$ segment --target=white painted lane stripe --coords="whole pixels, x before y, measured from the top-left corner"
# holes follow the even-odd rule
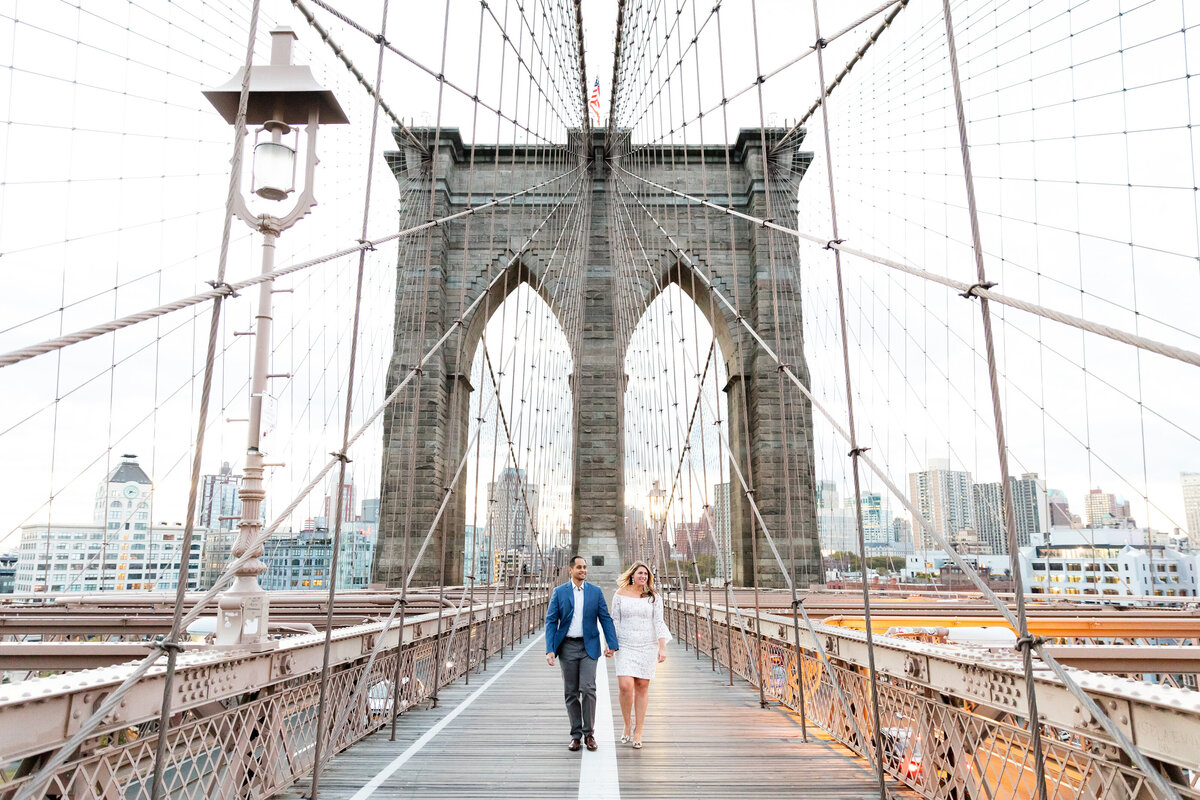
[[[616,753],[616,742],[612,704],[609,686],[608,668],[612,660],[602,656],[597,666],[597,706],[593,732],[600,749],[593,753],[584,750],[580,770],[578,800],[590,800],[597,797],[606,800],[620,800],[619,780]]]
[[[485,692],[523,656],[543,639],[544,633],[533,640],[492,677],[419,738],[400,755],[385,767],[352,796],[351,800],[364,800],[372,795],[384,782],[427,744],[443,729]]]

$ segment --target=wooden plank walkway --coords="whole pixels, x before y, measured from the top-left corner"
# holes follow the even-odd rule
[[[808,744],[801,740],[798,717],[784,708],[759,709],[756,692],[740,680],[728,687],[727,677],[674,642],[653,683],[641,752],[605,738],[604,698],[597,710],[598,753],[568,752],[569,728],[562,701],[560,672],[545,665],[541,637],[522,643],[503,660],[491,659],[487,673],[473,675],[470,687],[458,683],[442,690],[440,708],[409,711],[400,718],[396,743],[385,728],[337,757],[323,773],[319,800],[364,800],[372,798],[533,798],[598,797],[610,800],[689,798],[810,798],[824,800],[873,800],[878,796],[873,774],[866,764],[810,726]],[[606,660],[611,729],[619,736],[622,725],[612,660]],[[295,800],[307,796],[306,781],[279,797]],[[917,797],[888,783],[897,798]],[[610,778],[615,763],[619,784]]]

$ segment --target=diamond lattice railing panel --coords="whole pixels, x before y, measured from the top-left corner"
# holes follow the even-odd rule
[[[198,717],[192,711],[179,714],[171,724],[163,779],[166,796],[179,800],[237,799],[251,797],[270,797],[312,771],[320,692],[320,672],[275,684],[215,714]],[[484,636],[479,629],[492,625],[486,650],[491,655],[533,631],[545,600],[514,602],[507,611],[471,631],[466,617],[447,623],[440,637],[379,654],[360,693],[357,688],[365,673],[366,658],[334,670],[329,677],[327,706],[330,710],[323,735],[326,740],[341,727],[337,742],[323,750],[334,755],[391,721],[393,708],[399,713],[433,695],[435,680],[445,685],[463,675],[468,663],[482,660]],[[111,798],[115,800],[150,800],[158,733],[146,725],[99,737],[80,753],[89,753],[64,764],[51,778],[44,796],[66,798]],[[0,771],[0,800],[11,800],[28,780]]]
[[[873,692],[878,699],[884,768],[890,775],[931,800],[960,800],[965,797],[985,797],[991,800],[1023,800],[1036,795],[1036,777],[1030,734],[1020,719],[993,719],[933,697],[921,687],[883,678]],[[755,635],[753,618],[741,615],[745,630],[730,627],[699,611],[674,608],[669,620],[676,634],[729,669],[757,688],[761,670],[763,694],[799,711],[802,685],[805,717],[862,757],[873,757],[875,733],[871,684],[865,671],[842,666],[833,655],[833,674],[816,653],[802,652],[798,673],[795,646],[781,639]],[[1073,734],[1043,726],[1043,759],[1049,800],[1150,800],[1147,779],[1131,767],[1104,757],[1105,748]],[[1196,786],[1177,786],[1182,798],[1200,800]],[[834,680],[848,706],[842,706]],[[853,722],[869,741],[861,741]],[[755,656],[747,656],[746,642]]]

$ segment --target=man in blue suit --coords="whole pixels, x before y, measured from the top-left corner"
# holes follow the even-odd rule
[[[554,666],[557,654],[563,677],[566,705],[571,725],[571,739],[568,750],[580,751],[581,739],[589,751],[597,750],[593,727],[596,702],[596,670],[601,651],[597,621],[603,627],[607,648],[603,653],[609,658],[618,647],[617,635],[602,591],[598,586],[586,582],[587,561],[579,555],[572,557],[569,567],[571,580],[556,588],[550,599],[546,617],[546,659],[549,666]]]

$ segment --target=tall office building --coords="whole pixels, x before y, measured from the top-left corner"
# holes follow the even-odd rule
[[[1027,473],[1018,478],[1009,478],[1015,517],[1015,527],[1018,547],[1028,547],[1034,535],[1048,531],[1050,526],[1050,505],[1044,483],[1036,473]],[[989,546],[993,554],[1005,554],[1009,553],[1007,529],[1004,514],[1004,501],[1001,483],[974,484],[973,491],[977,533],[980,541]]]
[[[1070,526],[1072,522],[1072,516],[1069,507],[1069,502],[1065,493],[1057,489],[1050,489],[1047,494],[1049,517],[1049,523],[1050,527],[1059,526]]]
[[[340,488],[341,496],[341,515],[343,523],[355,521],[355,490],[352,478],[348,474]],[[324,500],[324,526],[332,530],[336,508],[337,496],[339,489],[337,471],[332,471]]]
[[[1136,522],[1131,516],[1129,503],[1097,488],[1090,491],[1086,499],[1085,511],[1089,528],[1125,528],[1136,527]]]
[[[880,492],[860,492],[864,542],[867,547],[879,550],[889,548],[892,538],[891,513],[884,503]]]
[[[1048,532],[1051,526],[1048,496],[1045,481],[1040,479],[1037,473],[1025,473],[1019,478],[1011,478],[1018,547],[1028,547],[1034,535]],[[1006,547],[1004,550],[994,550],[997,554],[1009,552]]]
[[[363,523],[377,524],[379,520],[379,514],[380,502],[379,498],[367,498],[362,501],[361,519]]]
[[[971,473],[964,471],[950,470],[948,461],[943,459],[931,459],[927,470],[910,474],[910,496],[919,511],[946,540],[961,530],[976,527]],[[923,549],[935,549],[941,547],[921,528],[919,545]]]
[[[219,474],[202,475],[199,502],[197,510],[197,525],[210,530],[235,530],[241,514],[241,503],[238,494],[242,479],[240,475],[233,474],[229,462],[223,462]]]
[[[711,539],[709,535],[709,525],[707,517],[702,516],[697,522],[677,522],[674,531],[674,548],[676,553],[686,561],[705,556],[710,556],[715,554]]]
[[[712,513],[716,537],[721,551],[716,560],[715,571],[718,578],[725,581],[730,578],[732,553],[731,546],[731,482],[714,484],[714,493],[712,505]]]
[[[646,545],[648,528],[645,515],[641,509],[626,505],[625,510],[624,547],[621,555],[626,566],[636,560],[646,560]]]
[[[909,520],[903,517],[897,516],[892,521],[892,528],[893,540],[896,552],[901,553],[910,553],[913,549],[913,531],[912,526]]]
[[[848,500],[844,503],[840,501],[837,485],[834,481],[823,480],[816,483],[816,508],[820,549],[826,554],[842,551],[857,552],[857,519],[854,513],[852,500]]]
[[[980,541],[988,546],[993,554],[1008,553],[1007,533],[1004,517],[1004,508],[1002,483],[989,483],[975,484],[972,489],[976,523],[975,528]]]
[[[1200,545],[1200,473],[1181,472],[1181,481],[1184,503],[1185,519],[1188,535],[1194,546]]]
[[[232,549],[239,535],[239,530],[218,529],[209,532],[206,536],[203,544],[202,555],[198,573],[198,589],[205,590],[211,588],[224,572],[226,568],[232,559]]]
[[[463,583],[468,583],[473,574],[476,584],[489,584],[492,580],[493,559],[491,543],[486,528],[467,525],[465,531],[463,568]]]
[[[838,501],[838,492],[836,482],[829,480],[821,480],[816,482],[816,505],[818,509],[838,508],[840,505]]]
[[[536,532],[534,527],[538,511],[538,498],[536,486],[526,480],[526,472],[519,469],[505,468],[496,482],[489,483],[488,531],[494,550],[525,551],[533,549]]]

